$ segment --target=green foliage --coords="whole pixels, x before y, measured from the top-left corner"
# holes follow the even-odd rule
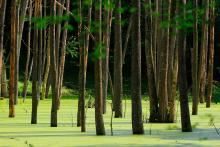
[[[75,37],[70,37],[68,41],[66,49],[67,55],[69,55],[73,58],[76,59],[74,58],[78,58],[79,54],[78,51],[79,43]]]
[[[220,102],[220,83],[214,83],[213,86],[213,92],[212,97],[212,101],[216,103]]]

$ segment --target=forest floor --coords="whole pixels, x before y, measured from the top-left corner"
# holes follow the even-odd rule
[[[180,124],[179,109],[178,112],[177,123],[171,124],[154,124],[144,123],[145,135],[132,135],[130,99],[127,102],[126,118],[117,119],[113,118],[113,130],[114,136],[111,136],[110,122],[111,118],[111,113],[110,104],[108,104],[108,112],[104,117],[106,132],[107,136],[96,136],[95,131],[94,109],[87,109],[87,121],[86,125],[87,129],[87,133],[81,133],[79,128],[76,127],[77,100],[62,99],[58,117],[58,128],[50,128],[50,116],[51,100],[47,99],[40,102],[38,109],[38,125],[30,125],[31,107],[31,100],[29,99],[24,103],[16,106],[16,118],[8,118],[8,99],[0,100],[0,147],[13,147],[11,146],[20,147],[61,147],[84,146],[106,147],[109,146],[125,146],[123,147],[132,146],[136,147],[139,146],[166,146],[164,147],[171,146],[220,146],[220,137],[214,127],[209,122],[213,120],[214,124],[220,132],[220,117],[219,104],[212,104],[212,108],[206,109],[204,104],[199,106],[199,115],[190,117],[194,128],[192,133],[181,133]],[[148,117],[148,105],[146,101],[143,101],[143,114]]]

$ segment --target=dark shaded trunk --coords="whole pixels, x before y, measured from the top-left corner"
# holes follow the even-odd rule
[[[141,17],[140,19],[141,13],[141,5],[140,0],[133,0],[132,2],[133,6],[136,10],[133,14],[132,36],[132,41],[133,39],[132,46],[132,51],[131,70],[131,86],[132,110],[132,126],[133,134],[144,134],[144,131],[142,117],[142,104],[141,99],[142,101],[141,94],[141,34],[140,25]]]
[[[193,12],[194,17],[193,34],[193,48],[191,53],[192,63],[192,115],[197,115],[198,113],[198,103],[199,99],[198,86],[198,16],[197,12],[198,4],[198,0],[194,0],[194,4],[195,10]]]
[[[50,68],[51,74],[50,73],[51,79],[52,96],[52,100],[51,117],[51,127],[57,127],[57,115],[58,101],[57,84],[57,67],[56,52],[55,35],[55,24],[51,24],[50,27],[50,54],[51,64]],[[55,0],[51,0],[50,5],[50,16],[52,16],[52,17],[56,15],[56,2]]]
[[[1,78],[4,73],[2,72],[3,70],[3,66],[4,62],[3,64],[4,60],[3,62],[4,45],[4,28],[5,16],[6,4],[6,0],[1,0],[0,9],[0,88],[2,84],[2,80],[1,79],[3,78]],[[2,92],[1,91],[1,87],[0,90],[0,96]]]
[[[181,118],[182,132],[192,132],[189,109],[188,99],[187,82],[186,62],[186,31],[182,29],[180,30],[178,30],[178,46],[179,68],[179,86],[180,98],[180,102]],[[184,18],[182,19],[185,19],[185,10],[183,6],[181,10],[179,6],[179,14],[184,14]],[[182,0],[179,4],[186,5],[186,0]]]
[[[122,82],[122,37],[121,20],[121,12],[119,11],[121,8],[121,0],[117,0],[116,3],[115,18],[115,22],[114,35],[115,33],[114,40],[114,95],[113,104],[113,108],[115,112],[115,118],[121,118],[122,116],[122,99],[123,95]]]
[[[39,61],[41,56],[40,54],[41,54],[40,36],[40,32],[37,28],[37,23],[35,23],[34,37],[33,42],[33,69],[32,84],[32,111],[31,124],[37,124],[37,113],[38,105],[40,98],[40,85],[39,87],[41,77],[40,68],[41,65],[40,64],[41,61]],[[35,2],[34,17],[39,18],[40,18],[41,4],[41,0],[36,0]]]

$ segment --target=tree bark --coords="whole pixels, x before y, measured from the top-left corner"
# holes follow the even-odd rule
[[[142,117],[142,104],[141,99],[142,101],[141,94],[141,34],[140,25],[141,17],[140,19],[141,13],[141,7],[140,0],[132,0],[132,3],[133,7],[137,10],[132,14],[134,15],[133,19],[132,34],[132,38],[133,42],[132,47],[132,51],[131,70],[131,85],[132,109],[132,126],[133,134],[144,134],[143,124]]]
[[[121,5],[121,0],[116,0],[115,18],[115,22],[114,35],[115,33],[114,40],[114,93],[113,106],[115,113],[115,118],[121,118],[122,116],[122,99],[123,95],[122,80],[123,80],[122,75],[122,37],[121,20],[121,11],[120,13]]]
[[[208,68],[208,72],[207,79],[208,77],[207,88],[207,94],[206,103],[206,107],[209,108],[211,104],[212,95],[213,79],[213,74],[214,58],[214,52],[215,36],[215,0],[211,0],[210,15],[210,34],[209,32],[210,36],[210,40],[209,53]]]
[[[205,8],[205,12],[203,17],[202,26],[202,36],[201,45],[200,56],[199,71],[198,80],[199,88],[199,95],[200,103],[204,103],[206,81],[206,72],[207,60],[208,42],[208,24],[207,24],[209,17],[209,0],[203,0],[203,5]]]
[[[57,115],[58,101],[57,84],[57,80],[58,78],[57,73],[58,75],[57,70],[56,50],[55,37],[55,24],[51,24],[50,27],[50,56],[51,56],[50,60],[51,64],[50,68],[51,72],[51,78],[52,96],[52,100],[51,117],[51,127],[57,127]],[[51,0],[50,5],[50,13],[51,17],[54,17],[56,14],[56,0]]]
[[[15,53],[17,50],[17,42],[16,38],[17,26],[16,27],[17,23],[16,18],[17,17],[16,12],[16,0],[12,0],[11,3],[11,44],[10,49],[11,47],[10,54],[10,72],[9,89],[9,117],[15,117],[14,102],[15,95],[14,91],[15,81],[14,82],[15,74],[15,66],[14,66],[16,62],[15,61]]]
[[[182,132],[192,132],[189,109],[188,101],[187,82],[186,62],[186,55],[185,57],[186,51],[186,32],[184,29],[186,28],[178,30],[178,46],[179,68],[179,82],[180,100],[181,118]],[[179,8],[179,14],[183,14],[184,16],[183,20],[185,20],[185,8],[182,7],[182,9]],[[186,0],[182,0],[179,4],[186,5]]]
[[[192,58],[192,115],[197,115],[198,113],[198,103],[199,99],[198,90],[198,16],[197,12],[198,4],[198,0],[194,0],[194,6],[195,10],[193,12],[194,17],[193,36],[193,48],[191,56]]]
[[[36,22],[34,25],[35,25],[34,35],[33,44],[33,70],[32,85],[32,111],[31,124],[37,124],[37,113],[38,105],[40,98],[40,86],[39,86],[41,78],[40,68],[41,64],[40,66],[41,58],[40,60],[41,55],[40,36],[40,31],[38,30]],[[36,0],[35,2],[34,17],[39,18],[40,18],[41,4],[42,1],[40,0]]]
[[[146,7],[145,10],[145,50],[147,66],[148,87],[150,102],[150,113],[149,122],[158,122],[158,99],[156,90],[156,86],[154,72],[154,62],[153,43],[153,24],[152,9],[151,7],[149,11]],[[145,4],[148,5],[152,5],[151,0],[145,0]]]
[[[96,51],[94,52],[98,52],[98,55],[95,60],[95,115],[96,131],[96,135],[105,135],[105,128],[103,118],[103,112],[102,107],[103,109],[102,102],[102,94],[103,89],[102,84],[102,65],[101,56],[100,56],[102,52],[100,45],[102,42],[102,0],[96,0],[95,3],[96,6],[95,11],[95,20],[97,23],[98,27],[95,34],[96,47]]]
[[[4,30],[5,16],[6,4],[6,0],[1,0],[0,9],[0,88],[2,84],[1,76],[2,78],[2,74],[5,74],[2,72],[3,68],[2,69],[3,64],[4,60],[3,62],[4,45]],[[0,89],[0,96],[2,92],[1,91]]]

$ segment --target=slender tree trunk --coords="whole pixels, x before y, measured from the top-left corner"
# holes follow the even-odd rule
[[[106,112],[106,104],[108,92],[108,85],[109,75],[108,77],[109,69],[109,56],[110,40],[111,29],[112,21],[112,9],[107,8],[105,11],[105,18],[104,16],[105,22],[104,20],[105,24],[105,29],[103,31],[103,40],[105,47],[105,57],[102,61],[103,65],[102,67],[103,81],[103,114],[107,113]],[[112,3],[111,0],[108,0],[107,2],[108,4]]]
[[[121,118],[122,116],[122,99],[123,95],[122,82],[123,78],[122,80],[122,37],[121,20],[121,12],[119,11],[121,8],[121,0],[117,0],[116,3],[115,18],[115,22],[114,35],[115,33],[114,40],[115,38],[114,45],[114,98],[113,102],[114,108],[113,106],[115,113],[115,118]]]
[[[154,67],[153,62],[154,64],[153,58],[154,60],[153,45],[153,29],[152,31],[153,26],[152,9],[151,7],[149,11],[146,7],[145,9],[145,50],[147,66],[147,67],[148,87],[150,100],[150,113],[149,122],[157,122],[158,120],[158,100],[157,96],[155,79],[154,72]],[[152,5],[151,0],[145,0],[145,4],[148,5]]]
[[[199,92],[198,90],[199,94],[200,103],[204,103],[205,92],[206,80],[206,73],[207,59],[208,43],[208,24],[207,24],[209,17],[209,0],[203,0],[203,5],[205,8],[205,12],[203,17],[202,32],[201,48],[200,55],[199,72],[198,78]]]
[[[81,74],[79,80],[79,86],[80,90],[79,91],[80,93],[79,98],[78,115],[77,119],[78,125],[81,125],[81,132],[85,132],[86,130],[86,124],[85,107],[85,100],[86,84],[86,80],[87,62],[88,56],[89,38],[89,33],[83,29],[83,31],[81,30],[84,23],[82,22],[84,17],[84,14],[82,10],[82,5],[84,4],[81,0],[79,1],[80,7],[79,13],[81,17],[81,24],[79,25],[80,37],[80,72]],[[91,19],[91,14],[92,0],[88,7],[87,25],[87,27],[90,31]]]
[[[102,0],[96,0],[95,3],[96,8],[95,9],[95,21],[97,22],[98,26],[98,27],[95,34],[96,47],[96,51],[94,52],[98,52],[98,57],[95,57],[98,59],[95,59],[95,115],[96,131],[96,135],[105,135],[105,128],[104,124],[103,115],[102,96],[103,92],[102,81],[102,61],[100,56],[102,51],[100,45],[102,42]]]
[[[134,15],[132,31],[132,38],[133,42],[132,47],[132,61],[131,68],[131,85],[132,109],[132,126],[133,134],[144,134],[144,131],[142,117],[142,104],[141,99],[142,101],[141,94],[141,34],[140,25],[141,17],[140,19],[141,13],[141,4],[140,0],[133,0],[132,3],[134,8],[136,8],[136,11],[132,14]]]
[[[2,84],[1,76],[2,78],[2,74],[5,74],[2,72],[3,68],[2,69],[3,64],[4,60],[3,62],[4,45],[4,28],[5,16],[6,4],[6,0],[1,0],[0,9],[0,88]],[[1,91],[0,89],[0,96],[2,92]]]
[[[15,80],[14,82],[15,72],[15,66],[14,66],[16,62],[15,61],[15,52],[17,51],[16,34],[17,30],[17,26],[16,17],[17,17],[16,12],[16,0],[12,0],[11,3],[11,44],[10,49],[11,47],[10,54],[10,73],[9,90],[9,117],[15,117],[14,102],[15,95],[14,90],[14,86]]]
[[[187,83],[187,79],[186,64],[186,31],[182,29],[178,31],[178,44],[179,68],[179,82],[180,100],[181,118],[182,132],[191,132],[192,130],[190,118],[189,108],[188,101]],[[183,18],[185,21],[185,8],[181,7],[182,9],[179,8],[179,14],[184,14],[184,18]],[[182,0],[179,4],[186,5],[186,0]]]
[[[58,80],[57,73],[58,75],[57,70],[56,50],[55,37],[55,24],[51,24],[50,27],[50,59],[51,64],[50,68],[51,72],[51,78],[52,96],[52,100],[51,117],[51,127],[57,127],[57,117],[58,99],[58,94],[56,90],[57,90],[57,78]],[[56,14],[56,0],[51,0],[50,5],[50,14],[53,18]]]
[[[198,90],[198,16],[197,12],[198,4],[198,0],[194,0],[194,9],[193,13],[194,17],[193,36],[193,48],[191,56],[192,56],[192,94],[193,98],[192,103],[192,115],[197,115],[198,113],[198,103],[199,99]]]
[[[206,103],[206,107],[209,108],[211,104],[212,95],[213,79],[213,74],[214,58],[214,52],[215,36],[215,0],[211,0],[210,17],[211,22],[210,27],[210,39],[209,54],[208,71],[208,76],[207,74],[208,79],[207,94]]]
[[[23,91],[22,92],[23,102],[26,98],[26,93],[28,84],[29,70],[30,63],[31,49],[31,26],[32,10],[32,1],[30,1],[29,4],[29,15],[28,30],[28,37],[27,41],[28,39],[27,48],[27,59],[25,68],[24,79]]]
[[[40,32],[37,28],[37,24],[35,23],[34,37],[33,42],[33,70],[32,87],[32,111],[31,124],[37,124],[37,113],[38,105],[40,98],[40,86],[39,88],[40,80],[41,79],[40,76],[41,76],[40,69],[39,67],[42,66],[38,63],[40,63],[41,51],[40,38]],[[34,17],[39,18],[40,18],[41,4],[42,1],[40,0],[36,0],[35,2]]]
[[[48,36],[46,54],[46,61],[47,59],[45,70],[44,76],[42,84],[41,95],[41,99],[44,100],[45,99],[46,91],[46,87],[49,75],[50,67],[50,36]]]

